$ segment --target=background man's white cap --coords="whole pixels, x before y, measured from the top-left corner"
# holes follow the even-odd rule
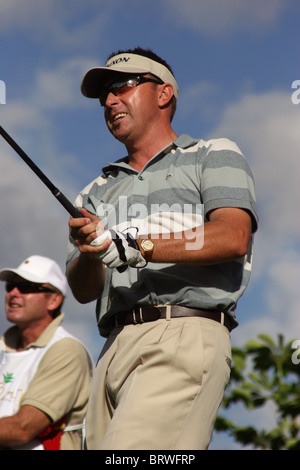
[[[150,58],[137,54],[127,53],[123,53],[111,57],[107,62],[104,67],[95,67],[88,70],[82,80],[81,89],[83,95],[90,98],[98,98],[102,90],[105,86],[105,82],[111,73],[143,74],[150,73],[161,79],[165,83],[170,83],[173,87],[175,97],[178,98],[179,92],[178,86],[174,76],[164,65]]]
[[[40,283],[42,284],[47,283],[51,285],[65,296],[67,292],[67,281],[65,276],[57,263],[51,259],[43,256],[33,255],[24,260],[16,269],[9,268],[5,268],[0,271],[0,280],[4,281],[11,282],[18,276],[25,280],[36,283]]]

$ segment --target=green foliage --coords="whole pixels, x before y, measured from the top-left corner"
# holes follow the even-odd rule
[[[292,360],[293,348],[292,340],[284,345],[284,337],[279,333],[277,344],[272,338],[265,334],[260,334],[257,340],[249,340],[242,349],[232,347],[233,364],[230,382],[225,392],[222,408],[226,409],[235,404],[239,404],[248,410],[258,409],[267,404],[271,405],[274,410],[276,425],[274,429],[268,431],[263,429],[259,430],[251,426],[240,426],[221,415],[222,407],[217,418],[215,428],[216,432],[226,432],[238,442],[244,446],[251,446],[256,449],[275,450],[300,450],[300,425],[297,419],[300,413],[300,365],[297,360]]]

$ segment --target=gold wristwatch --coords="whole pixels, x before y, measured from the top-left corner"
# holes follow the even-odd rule
[[[152,240],[148,239],[142,239],[141,241],[141,245],[140,245],[144,252],[144,258],[149,261],[151,261],[152,256],[154,249],[154,244]]]

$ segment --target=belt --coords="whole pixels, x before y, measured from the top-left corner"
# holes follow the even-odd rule
[[[146,306],[119,312],[115,315],[115,326],[123,326],[131,324],[137,324],[155,321],[159,319],[187,317],[198,317],[210,319],[225,325],[230,332],[233,327],[232,323],[229,317],[221,311],[215,310],[211,310],[193,309],[177,305],[169,306],[160,306],[162,307]]]

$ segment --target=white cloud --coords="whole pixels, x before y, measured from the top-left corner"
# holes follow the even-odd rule
[[[90,61],[85,58],[72,58],[51,68],[35,68],[30,90],[23,99],[14,99],[12,91],[6,105],[2,107],[3,115],[2,125],[7,127],[7,131],[12,129],[16,130],[33,129],[37,132],[42,129],[47,129],[51,124],[51,116],[50,111],[73,108],[77,106],[85,106],[85,100],[80,101],[80,81],[84,73],[90,65]]]
[[[33,249],[42,250],[50,248],[52,253],[57,252],[56,246],[61,246],[60,240],[65,237],[67,232],[66,223],[67,221],[64,209],[59,207],[58,202],[55,202],[50,192],[28,167],[23,162],[18,160],[12,152],[5,148],[6,144],[1,142],[0,145],[1,152],[0,169],[0,195],[2,203],[0,208],[1,218],[3,222],[4,220],[1,237],[2,246],[1,259],[1,264],[3,264],[4,258],[8,257],[29,251]],[[51,244],[45,247],[45,243],[51,236]],[[65,220],[65,227],[62,227],[62,220]],[[6,262],[11,262],[8,258]],[[55,222],[57,217],[57,225]]]
[[[80,57],[71,58],[60,63],[50,69],[37,69],[36,84],[33,88],[32,100],[35,105],[41,107],[45,110],[53,109],[55,110],[60,108],[66,110],[67,108],[83,105],[88,101],[83,99],[80,101],[81,96],[80,91],[80,86],[81,80],[84,74],[92,65],[92,59]]]
[[[300,118],[299,107],[291,103],[291,94],[282,92],[270,92],[265,94],[255,95],[247,95],[238,102],[228,107],[223,116],[222,122],[215,132],[221,135],[231,135],[238,143],[248,159],[255,177],[259,210],[263,229],[267,236],[272,236],[279,244],[281,237],[300,236],[300,231],[299,219],[296,215],[300,204],[300,192],[298,186],[298,177],[300,169],[299,151],[300,145]]]
[[[3,119],[5,119],[5,125],[7,128],[32,128],[44,126],[48,123],[48,119],[46,117],[39,108],[32,103],[28,106],[28,102],[16,101],[10,101],[5,106],[5,113],[3,113]],[[3,126],[4,128],[4,124],[2,121]]]
[[[280,15],[287,6],[285,0],[247,0],[228,0],[224,1],[216,0],[188,0],[184,2],[181,0],[163,0],[169,17],[174,18],[178,27],[186,28],[188,26],[197,32],[212,36],[235,33],[236,31],[251,32],[256,34],[265,33],[268,28],[273,26],[277,21]]]
[[[207,118],[213,115],[215,119],[216,107],[216,96],[219,91],[219,87],[215,85],[208,81],[201,81],[189,86],[186,90],[182,91],[180,97],[180,111],[181,115],[185,118],[199,111],[199,102],[201,106],[201,115],[204,115],[206,120]]]
[[[109,2],[102,0],[73,0],[68,2],[57,0],[27,0],[23,2],[16,0],[1,0],[0,13],[0,32],[9,32],[17,29],[24,32],[30,32],[31,36],[37,39],[50,42],[55,47],[63,43],[65,48],[74,48],[86,47],[87,38],[91,46],[97,44],[112,25],[112,20],[115,15],[122,15],[123,0],[116,0]],[[161,20],[165,19],[173,25],[171,27],[188,28],[200,33],[211,36],[230,34],[237,32],[250,32],[254,34],[263,34],[277,22],[284,9],[288,8],[289,4],[286,0],[217,0],[188,0],[184,2],[180,0],[153,0],[150,10],[148,0],[132,0],[129,7],[134,9],[136,15],[142,14],[152,15],[155,9],[160,9]]]
[[[7,33],[7,34],[15,32],[16,30],[29,33],[31,38],[44,42],[53,47],[60,47],[63,43],[64,49],[75,48],[77,50],[82,46],[85,50],[87,38],[90,46],[94,45],[101,40],[100,36],[106,32],[113,13],[119,8],[120,0],[114,0],[114,2],[107,2],[103,0],[87,0],[83,2],[80,0],[72,0],[72,2],[56,0],[26,0],[26,2],[21,2],[18,0],[1,0],[0,11],[0,34]]]

